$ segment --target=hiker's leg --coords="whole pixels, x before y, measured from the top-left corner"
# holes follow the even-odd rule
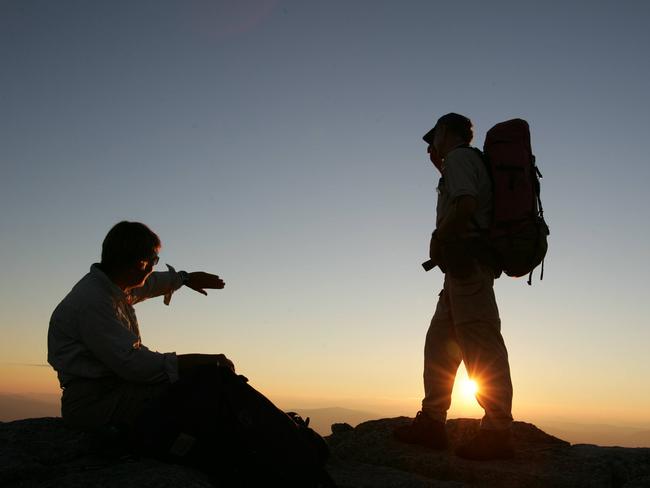
[[[489,267],[477,265],[471,275],[464,279],[449,278],[450,302],[456,333],[468,374],[478,385],[477,399],[486,412],[481,424],[484,429],[497,430],[509,428],[512,422],[511,408],[512,404],[512,386],[507,351],[500,330],[500,319],[493,288],[494,278],[493,272]]]
[[[461,361],[461,354],[454,333],[446,281],[445,287],[440,294],[436,309],[426,336],[424,352],[424,384],[425,396],[422,402],[422,411],[432,419],[438,421],[445,422],[447,413],[451,403],[451,395],[457,370]]]

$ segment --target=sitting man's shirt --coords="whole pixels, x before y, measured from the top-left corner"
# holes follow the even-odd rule
[[[150,275],[143,286],[124,294],[95,263],[90,270],[73,288],[55,309],[51,318],[48,333],[48,361],[57,372],[60,384],[64,388],[76,379],[93,379],[111,377],[118,377],[129,382],[144,383],[175,382],[178,378],[178,364],[175,352],[163,353],[152,351],[142,344],[138,324],[133,305],[138,302],[155,296],[166,295],[165,303],[169,302],[170,294],[182,286],[182,277],[172,268],[167,272],[155,272]]]

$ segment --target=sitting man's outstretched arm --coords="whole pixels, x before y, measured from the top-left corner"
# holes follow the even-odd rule
[[[224,289],[225,283],[219,276],[201,271],[194,272],[176,271],[172,266],[167,265],[169,271],[163,272],[154,272],[149,275],[143,285],[129,290],[129,300],[131,304],[135,304],[141,301],[158,296],[164,295],[166,299],[164,303],[168,305],[171,299],[171,295],[182,286],[185,285],[203,295],[207,295],[206,289]]]

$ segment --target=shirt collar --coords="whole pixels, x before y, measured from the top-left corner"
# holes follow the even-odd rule
[[[93,263],[90,268],[90,274],[96,279],[115,297],[119,299],[126,300],[126,295],[123,290],[118,287],[101,269],[99,263]]]

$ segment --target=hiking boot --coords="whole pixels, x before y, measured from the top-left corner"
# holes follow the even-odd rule
[[[465,459],[482,461],[486,460],[503,459],[509,459],[514,457],[514,449],[510,429],[500,430],[493,430],[481,429],[477,435],[465,444],[457,448],[455,452],[457,456]]]
[[[404,443],[420,445],[432,449],[439,450],[443,450],[447,448],[448,444],[447,436],[444,422],[437,421],[433,420],[423,412],[419,411],[413,421],[410,425],[402,426],[396,428],[393,433],[395,438]]]

